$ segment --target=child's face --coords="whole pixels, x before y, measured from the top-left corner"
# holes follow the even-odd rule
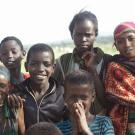
[[[8,94],[9,86],[9,81],[2,75],[0,75],[0,104],[2,104],[4,99],[6,98],[4,97]]]
[[[83,51],[90,50],[93,48],[93,44],[96,38],[95,28],[93,23],[89,20],[84,20],[84,21],[77,23],[74,28],[72,37],[74,41],[74,43],[76,47],[79,52],[83,53]]]
[[[116,47],[117,49],[120,53],[122,55],[129,58],[134,57],[135,57],[135,32],[127,32],[123,34],[122,35],[122,36],[116,40]]]
[[[31,79],[35,82],[33,83],[42,84],[44,83],[44,84],[48,83],[48,81],[50,77],[54,71],[54,64],[52,62],[52,56],[50,52],[47,52],[43,51],[45,52],[34,52],[34,55],[32,52],[29,58],[28,64],[27,62],[26,65],[26,70],[30,73]]]
[[[1,60],[6,67],[10,70],[10,69],[14,69],[20,66],[21,65],[21,61],[24,56],[24,54],[23,49],[22,51],[19,45],[18,45],[16,41],[12,40],[10,40],[6,42],[1,46],[0,50],[1,50],[0,52]]]
[[[66,86],[66,90],[65,101],[67,104],[68,108],[71,113],[73,113],[73,107],[74,109],[73,104],[76,103],[81,103],[83,105],[85,113],[87,114],[89,112],[91,105],[91,103],[93,99],[93,94],[90,89],[91,89],[90,85],[88,84],[78,85],[68,84],[70,85]]]

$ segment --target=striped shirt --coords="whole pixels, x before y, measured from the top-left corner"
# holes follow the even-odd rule
[[[90,129],[94,135],[114,135],[114,129],[112,124],[111,119],[105,116],[101,116],[97,115],[96,116],[93,122],[88,124],[88,125]],[[63,135],[71,135],[72,131],[72,124],[70,120],[65,120],[67,121],[59,122],[57,125],[57,127],[62,131]]]

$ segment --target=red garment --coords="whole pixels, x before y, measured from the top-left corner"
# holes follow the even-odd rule
[[[123,33],[130,31],[134,31],[135,33],[135,23],[133,22],[124,22],[120,24],[115,28],[114,33],[114,38],[115,42]]]
[[[108,113],[110,117],[111,117],[113,122],[116,135],[125,135],[126,133],[127,126],[128,120],[128,110],[129,106],[133,107],[134,106],[135,108],[135,76],[129,71],[124,67],[117,63],[113,62],[111,62],[108,67],[108,68],[105,81],[106,95],[107,99],[112,103],[112,106],[108,109]]]

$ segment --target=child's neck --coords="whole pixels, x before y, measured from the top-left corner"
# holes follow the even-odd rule
[[[21,68],[20,67],[15,69],[10,69],[10,73],[11,77],[18,79],[19,79],[21,72]]]
[[[32,81],[30,81],[30,86],[33,92],[36,93],[41,94],[45,94],[46,92],[49,88],[49,82],[39,85],[36,84]]]

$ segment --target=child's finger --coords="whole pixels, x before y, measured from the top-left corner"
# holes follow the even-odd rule
[[[21,97],[17,96],[14,94],[10,95],[8,97],[9,104],[13,107],[16,108],[18,108],[22,106],[22,102]]]
[[[13,95],[8,95],[8,103],[11,107],[15,107],[15,101]]]

